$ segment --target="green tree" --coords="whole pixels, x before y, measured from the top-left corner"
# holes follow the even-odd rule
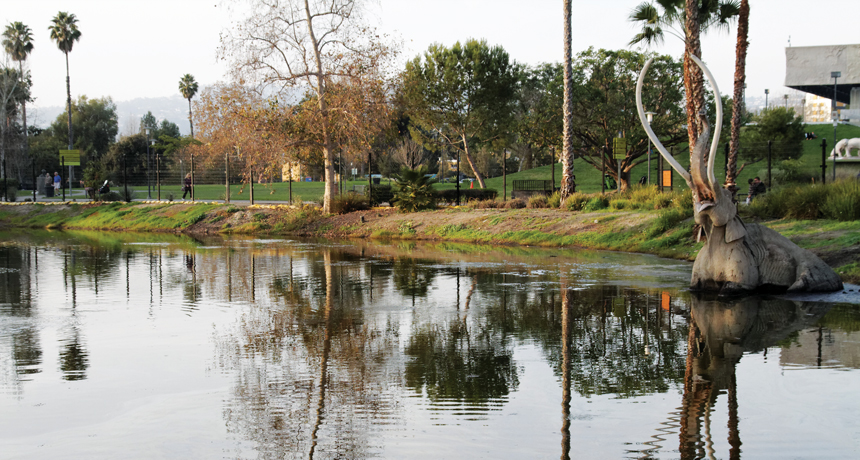
[[[196,94],[198,90],[198,84],[191,74],[186,74],[179,80],[179,90],[183,97],[188,100],[189,108],[189,115],[188,115],[191,137],[194,138],[191,100]]]
[[[8,25],[3,33],[3,37],[2,44],[6,52],[12,60],[18,62],[19,66],[19,75],[22,81],[27,80],[28,76],[24,73],[23,64],[34,48],[32,41],[32,33],[29,27],[20,22],[13,22]],[[27,99],[21,101],[22,123],[24,136],[23,143],[25,156],[27,148],[27,128],[26,105]],[[29,88],[29,84],[25,85]]]
[[[56,42],[57,46],[65,55],[67,76],[66,80],[67,86],[68,140],[69,149],[73,149],[72,110],[72,102],[70,88],[70,82],[68,56],[72,50],[74,43],[80,40],[81,33],[77,27],[77,19],[74,14],[70,14],[65,12],[59,12],[52,20],[52,24],[49,28],[50,34],[50,38]]]
[[[102,161],[109,174],[116,180],[120,181],[125,173],[129,185],[146,185],[147,161],[147,139],[145,134],[140,133],[134,135],[121,137],[120,140],[112,145]]]
[[[0,163],[4,164],[7,160],[7,147],[18,143],[19,128],[15,119],[17,115],[19,105],[29,98],[29,79],[22,79],[18,70],[10,67],[1,67],[0,72]],[[6,174],[5,168],[0,168],[0,177],[5,178]]]
[[[422,58],[418,57],[407,63],[404,78],[404,96],[410,117],[425,133],[436,132],[444,143],[462,152],[475,174],[481,188],[485,188],[484,179],[474,161],[472,147],[505,139],[512,125],[517,81],[517,72],[506,51],[499,46],[489,47],[485,41],[471,39],[462,44],[457,41],[450,49],[438,44],[431,45]]]
[[[682,125],[684,121],[681,86],[682,70],[681,64],[669,57],[624,50],[614,51],[589,49],[577,55],[573,70],[574,80],[578,82],[572,90],[572,102],[575,118],[571,131],[575,148],[583,160],[601,171],[605,160],[607,173],[620,181],[622,189],[629,187],[630,171],[636,166],[647,161],[648,138],[639,120],[635,105],[635,89],[639,71],[650,56],[654,58],[649,74],[652,81],[643,87],[643,100],[647,110],[657,114],[652,123],[655,131],[661,133],[663,143],[667,148],[685,142]],[[627,141],[627,151],[624,159],[616,160],[607,147],[611,147],[612,141],[620,133]],[[621,165],[621,178],[617,177],[619,161]]]
[[[51,125],[51,133],[55,136],[62,136],[64,118],[72,120],[72,126],[78,135],[72,148],[79,149],[88,160],[97,161],[104,155],[115,141],[118,129],[117,107],[110,97],[90,99],[85,96],[80,96],[77,101],[72,104],[72,114],[70,118],[64,111]]]
[[[412,212],[430,209],[435,209],[437,202],[437,196],[432,185],[435,181],[428,177],[426,167],[422,166],[416,169],[402,168],[400,174],[396,175],[397,185],[397,189],[394,195],[394,201],[397,208],[403,212]]]
[[[562,145],[563,119],[562,105],[564,96],[562,64],[542,64],[536,67],[525,69],[519,74],[521,79],[517,93],[517,103],[515,112],[517,137],[518,143],[523,145],[521,156],[522,160],[520,170],[529,169],[535,166],[555,163],[556,151],[560,151]],[[533,165],[535,153],[548,153],[550,157]]]
[[[737,172],[739,175],[744,168],[767,158],[768,142],[770,143],[772,161],[793,160],[799,159],[803,152],[804,127],[801,117],[795,114],[793,109],[777,106],[766,110],[757,117],[753,117],[754,125],[748,126],[741,132],[741,146],[739,150],[739,159],[744,162]]]

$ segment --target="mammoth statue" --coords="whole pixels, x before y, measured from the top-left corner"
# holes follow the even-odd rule
[[[858,157],[860,154],[860,138],[852,138],[850,139],[843,139],[837,142],[834,148],[831,153],[830,158],[834,158],[834,156],[838,158],[851,158],[851,151],[856,149]]]
[[[738,215],[732,192],[722,187],[714,176],[714,164],[722,117],[722,105],[716,104],[716,120],[713,144],[709,138],[709,128],[706,120],[702,120],[703,130],[691,153],[689,173],[671,156],[652,130],[646,118],[641,95],[644,78],[651,63],[649,59],[641,71],[636,90],[636,102],[640,120],[649,137],[665,160],[683,177],[692,192],[695,220],[707,238],[706,244],[698,254],[693,266],[691,289],[701,291],[717,291],[721,296],[755,291],[766,292],[832,291],[842,289],[842,281],[832,269],[814,254],[798,246],[772,229],[755,224],[744,223]],[[709,70],[696,56],[691,57],[699,65],[713,88],[716,102],[721,100],[718,88]],[[710,152],[706,162],[705,152]]]

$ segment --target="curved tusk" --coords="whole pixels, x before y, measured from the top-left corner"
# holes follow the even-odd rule
[[[637,83],[636,92],[636,104],[640,121],[649,137],[665,160],[670,164],[677,173],[683,177],[690,189],[694,188],[692,184],[691,176],[669,153],[654,133],[649,124],[646,117],[642,102],[641,92],[645,75],[654,58],[650,58],[646,62],[641,72]]]
[[[716,124],[710,150],[709,159],[707,168],[708,180],[713,191],[716,190],[719,186],[714,173],[715,160],[718,143],[720,137],[723,114],[721,96],[716,82],[708,68],[702,62],[699,58],[692,54],[690,54],[691,57],[702,70],[712,87],[715,95],[716,113]]]

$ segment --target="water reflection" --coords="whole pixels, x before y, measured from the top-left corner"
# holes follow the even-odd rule
[[[754,354],[776,353],[782,367],[860,367],[856,341],[860,320],[858,306],[836,306],[759,298],[726,303],[690,296],[680,288],[688,282],[688,266],[654,258],[593,252],[480,247],[444,244],[349,245],[240,239],[228,240],[149,235],[37,232],[4,238],[0,253],[0,342],[3,392],[27,404],[1,403],[18,418],[38,420],[28,394],[54,387],[62,399],[62,388],[93,389],[93,393],[123,393],[110,385],[128,385],[126,405],[172,372],[178,381],[223,377],[227,383],[215,395],[227,434],[215,433],[233,458],[524,457],[740,458],[744,449],[759,442],[739,421],[761,407],[738,396],[739,364]],[[184,433],[186,421],[167,411],[150,434]],[[12,424],[0,417],[0,432]],[[168,361],[173,353],[184,361]]]

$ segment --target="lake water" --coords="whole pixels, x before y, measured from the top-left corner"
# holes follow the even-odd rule
[[[0,233],[0,459],[374,458],[411,459],[639,458],[860,459],[860,306],[751,297],[731,304],[698,298],[686,292],[691,264],[635,254],[444,244],[327,242],[257,239],[196,239],[185,236],[82,232]]]

